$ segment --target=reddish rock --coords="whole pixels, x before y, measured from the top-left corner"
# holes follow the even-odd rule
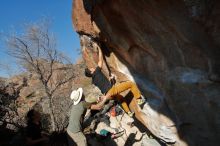
[[[219,90],[220,72],[219,67],[220,63],[219,34],[220,27],[219,14],[219,2],[215,1],[205,3],[205,1],[191,2],[193,1],[173,0],[142,1],[126,0],[100,0],[96,1],[84,0],[74,0],[73,11],[73,22],[76,30],[80,35],[83,56],[86,62],[87,66],[94,66],[97,61],[97,56],[96,47],[90,45],[97,41],[105,56],[106,61],[104,71],[108,75],[109,69],[118,76],[118,80],[124,80],[129,79],[135,81],[145,96],[153,100],[145,112],[154,111],[147,116],[138,110],[137,106],[131,103],[130,107],[136,112],[136,117],[156,136],[166,141],[170,137],[163,134],[167,132],[175,135],[176,145],[218,145],[219,130],[220,132],[218,113],[220,104],[218,98],[220,94]],[[146,117],[150,118],[151,122],[147,121]],[[164,137],[160,136],[161,131]]]
[[[91,20],[91,16],[86,10],[85,8],[84,10],[84,5],[83,0],[79,1],[73,1],[73,7],[75,7],[75,10],[74,8],[72,12],[73,16],[72,14],[72,18],[74,21],[74,26],[77,32],[87,33],[95,36],[96,34],[97,36],[97,32],[96,32]],[[88,5],[89,7],[91,6],[89,5]]]

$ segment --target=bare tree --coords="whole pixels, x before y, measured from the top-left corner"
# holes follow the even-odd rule
[[[55,94],[63,85],[67,83],[74,78],[74,71],[69,59],[63,54],[59,52],[56,48],[56,40],[54,36],[49,29],[48,21],[42,21],[39,23],[26,25],[26,29],[25,29],[23,34],[17,35],[19,34],[14,34],[7,37],[8,51],[9,55],[15,57],[24,68],[33,73],[38,75],[38,78],[42,84],[44,88],[46,94],[49,99],[49,102],[51,121],[52,130],[56,130],[56,125],[54,113],[54,109],[55,105],[53,105],[53,101]]]

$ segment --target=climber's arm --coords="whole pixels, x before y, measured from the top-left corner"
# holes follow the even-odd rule
[[[102,51],[98,46],[97,49],[98,47],[99,57],[98,65],[101,69],[103,65],[103,56]]]
[[[102,109],[104,105],[97,103],[99,104],[92,104],[90,108],[92,110],[101,110]]]

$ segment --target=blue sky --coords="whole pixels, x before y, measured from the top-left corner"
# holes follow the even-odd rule
[[[51,30],[56,36],[58,43],[58,49],[62,50],[66,54],[71,58],[74,63],[79,56],[79,51],[77,51],[80,47],[79,41],[78,34],[74,31],[71,18],[72,0],[0,0],[0,33],[9,33],[14,31],[18,32],[24,23],[32,22],[36,22],[45,17],[52,19],[52,26]],[[4,49],[6,46],[0,41],[0,64],[8,64],[16,68],[15,65],[15,61],[4,53]],[[8,76],[9,73],[5,71],[4,69],[0,68],[0,76]]]

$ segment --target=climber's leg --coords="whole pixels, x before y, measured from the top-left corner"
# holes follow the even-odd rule
[[[114,98],[115,98],[120,102],[122,107],[126,113],[130,112],[130,110],[123,96],[119,94],[115,95]]]
[[[114,96],[121,93],[122,92],[123,92],[130,89],[133,94],[134,98],[136,98],[138,103],[139,104],[143,104],[139,101],[141,101],[141,94],[136,84],[130,81],[125,81],[127,82],[123,82],[115,85],[107,92],[106,96],[110,98],[113,96]]]

